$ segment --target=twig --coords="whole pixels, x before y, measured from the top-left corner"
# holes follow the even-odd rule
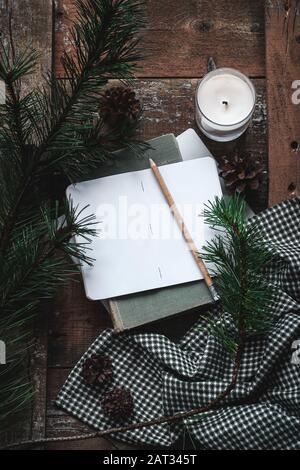
[[[36,440],[28,440],[10,444],[4,447],[6,449],[15,447],[28,446],[45,443],[64,442],[91,439],[99,438],[115,434],[138,429],[145,428],[165,423],[173,423],[182,419],[191,417],[195,415],[207,412],[214,409],[223,402],[223,401],[235,387],[237,382],[244,348],[246,332],[244,323],[243,298],[246,294],[247,290],[248,273],[247,266],[240,262],[239,277],[241,288],[241,300],[239,306],[238,322],[237,325],[238,344],[235,356],[234,365],[231,380],[225,389],[215,398],[206,405],[195,409],[183,412],[179,412],[173,415],[163,416],[147,421],[143,421],[139,423],[134,423],[124,426],[114,427],[101,431],[73,436],[46,438]],[[245,243],[241,236],[241,232],[237,224],[229,220],[228,223],[232,225],[233,230],[239,239],[239,251],[240,259],[243,260],[245,256]]]
[[[15,217],[19,206],[22,201],[29,184],[29,177],[22,184],[18,191],[15,203],[13,207],[7,216],[7,222],[0,237],[0,255],[2,255],[8,243],[11,232],[14,226],[15,221]],[[25,142],[23,136],[21,119],[19,107],[19,99],[18,92],[16,92],[12,80],[6,83],[8,93],[13,103],[13,112],[16,124],[15,128],[15,132],[21,149],[22,154],[25,158],[26,154]],[[8,18],[8,27],[11,50],[12,63],[14,64],[15,60],[15,49],[13,36],[12,29],[12,23],[13,11],[12,6],[9,11]]]
[[[10,42],[11,48],[12,58],[13,63],[15,59],[15,49],[13,37],[12,28],[12,22],[13,12],[13,8],[11,7],[9,11],[8,25]]]
[[[179,412],[173,415],[167,416],[163,416],[151,420],[138,423],[134,423],[124,426],[110,428],[106,430],[72,436],[47,438],[43,438],[36,440],[27,440],[9,444],[0,448],[6,449],[23,446],[30,446],[47,443],[76,441],[100,438],[113,434],[122,433],[128,431],[144,428],[166,423],[172,423],[183,419],[212,410],[223,401],[236,386],[239,371],[244,347],[244,334],[242,322],[240,322],[239,329],[239,343],[236,354],[232,378],[228,385],[218,396],[205,406],[184,412]]]

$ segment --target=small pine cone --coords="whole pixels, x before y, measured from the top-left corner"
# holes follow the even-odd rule
[[[112,365],[111,361],[109,357],[105,355],[100,355],[94,354],[85,361],[82,367],[82,376],[89,384],[94,385],[99,384],[97,385],[102,385],[106,382],[111,381],[113,374]]]
[[[251,158],[250,154],[245,154],[241,157],[236,153],[231,157],[222,157],[219,161],[219,174],[224,179],[226,187],[232,192],[245,193],[246,189],[254,190],[258,189],[264,179],[264,171],[261,161]]]
[[[133,412],[134,404],[132,396],[130,391],[123,387],[115,388],[104,395],[102,402],[103,409],[105,415],[116,421],[124,421],[130,417]]]
[[[139,99],[137,99],[134,91],[130,88],[120,87],[113,87],[106,91],[102,99],[102,110],[104,122],[105,122],[111,127],[116,127],[126,122],[134,122],[138,117],[141,111],[141,105]]]

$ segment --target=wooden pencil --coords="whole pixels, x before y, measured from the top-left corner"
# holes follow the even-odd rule
[[[153,160],[149,159],[150,166],[155,176],[163,194],[177,223],[186,242],[194,258],[196,263],[199,268],[208,287],[214,301],[219,301],[219,296],[213,284],[213,281],[210,275],[204,262],[201,257],[198,249],[189,232],[181,215],[169,190],[163,178],[159,169]]]

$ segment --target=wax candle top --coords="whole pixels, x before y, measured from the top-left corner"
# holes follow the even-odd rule
[[[249,84],[241,78],[227,72],[215,75],[203,80],[198,88],[197,99],[199,107],[204,116],[214,123],[221,125],[232,125],[241,122],[252,112],[255,101],[255,95]]]

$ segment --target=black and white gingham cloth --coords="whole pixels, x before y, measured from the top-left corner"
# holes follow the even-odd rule
[[[143,429],[128,431],[114,437],[128,442],[164,446],[170,446],[185,428],[201,449],[300,449],[300,356],[294,348],[300,338],[300,198],[285,202],[262,213],[255,218],[276,253],[275,266],[268,269],[267,276],[277,286],[278,300],[271,313],[275,319],[275,324],[265,338],[253,338],[247,342],[237,385],[220,407],[207,413],[204,419],[188,419],[183,423],[174,425],[162,424]],[[192,409],[208,403],[224,389],[230,380],[233,366],[232,360],[220,343],[210,332],[206,320],[200,320],[182,340],[177,344],[158,334],[118,333],[111,330],[104,331],[95,341],[73,369],[57,398],[57,405],[97,430],[117,425],[103,414],[101,404],[102,394],[113,386],[124,386],[130,390],[134,398],[134,414],[126,423],[149,420],[161,416]],[[112,384],[97,388],[86,383],[81,374],[82,363],[93,353],[107,353],[113,361],[114,375]]]

